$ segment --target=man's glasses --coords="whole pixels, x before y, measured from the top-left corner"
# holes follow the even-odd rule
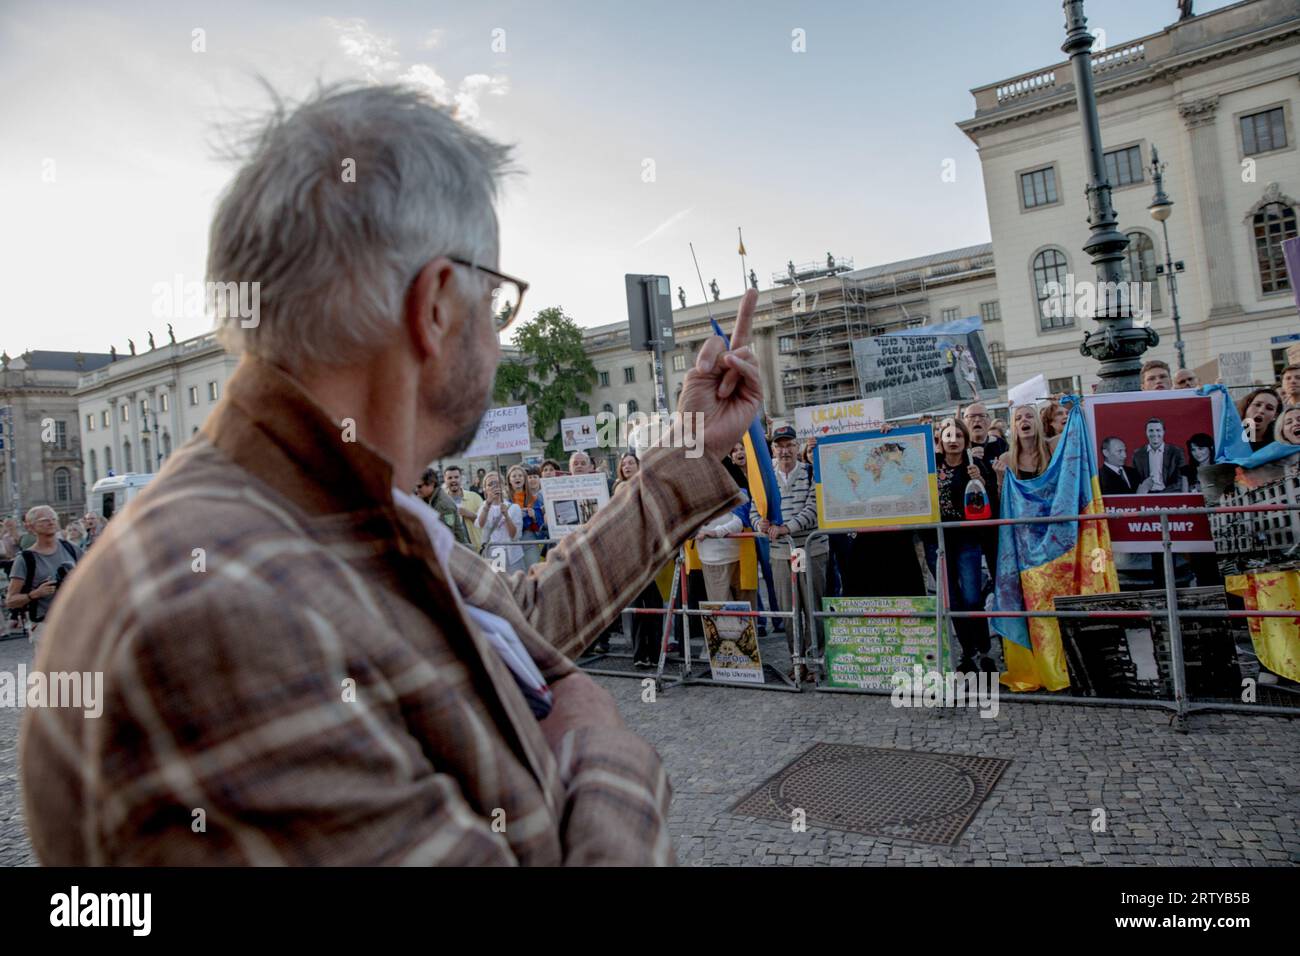
[[[528,288],[528,283],[497,271],[460,258],[448,257],[454,263],[478,270],[497,280],[491,291],[494,328],[498,334],[504,331],[516,318],[521,308],[524,295]]]

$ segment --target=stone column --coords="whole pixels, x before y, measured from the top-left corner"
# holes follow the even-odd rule
[[[1238,314],[1242,311],[1237,292],[1232,252],[1232,236],[1238,232],[1228,220],[1223,191],[1223,168],[1217,143],[1216,116],[1219,96],[1214,95],[1178,104],[1179,113],[1187,126],[1192,157],[1194,178],[1207,266],[1210,297],[1209,319]]]
[[[111,426],[111,444],[113,459],[112,469],[117,476],[124,473],[123,468],[122,451],[120,435],[120,413],[118,404],[121,399],[117,397],[110,397],[108,401]],[[107,477],[108,466],[106,461],[105,466],[105,474]]]

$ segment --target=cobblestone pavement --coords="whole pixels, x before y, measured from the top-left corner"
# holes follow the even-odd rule
[[[0,867],[30,866],[36,863],[25,829],[18,779],[17,751],[18,733],[22,711],[18,708],[0,707]],[[32,665],[32,648],[27,639],[0,641],[0,671],[15,673],[20,664]]]
[[[671,823],[679,864],[856,865],[868,864],[988,865],[1283,865],[1300,863],[1300,727],[1293,719],[1228,715],[1193,715],[1186,736],[1170,727],[1169,715],[1158,711],[1012,702],[1003,698],[998,717],[984,720],[975,711],[895,709],[887,697],[803,692],[799,694],[704,686],[670,687],[647,704],[638,680],[603,677],[598,679],[615,697],[627,722],[659,748],[675,789]],[[729,807],[816,742],[848,744],[1008,758],[1012,761],[955,848],[936,847],[813,827],[796,834],[789,825],[729,813]],[[1106,832],[1092,832],[1095,807],[1106,810]]]
[[[614,695],[629,724],[659,747],[676,789],[671,822],[680,863],[687,865],[730,864],[842,865],[916,863],[946,865],[1038,864],[1254,865],[1300,863],[1300,727],[1292,719],[1224,715],[1192,717],[1188,736],[1174,732],[1161,712],[1004,702],[997,719],[986,720],[969,711],[894,709],[886,698],[804,692],[799,694],[700,686],[667,688],[652,704],[641,701],[642,684],[631,679],[597,678]],[[1012,762],[955,848],[939,848],[816,828],[797,834],[777,823],[732,815],[727,808],[816,741],[1012,758]],[[18,708],[0,708],[0,867],[35,864],[24,828],[17,768]],[[0,641],[0,670],[14,672],[20,663],[32,664],[27,641]],[[1108,831],[1094,834],[1090,826],[1094,807],[1106,809]]]

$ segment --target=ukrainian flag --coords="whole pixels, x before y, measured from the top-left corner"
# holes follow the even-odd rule
[[[746,452],[746,469],[749,485],[749,492],[758,513],[775,525],[782,525],[781,499],[763,426],[761,411],[751,424],[742,439]],[[729,350],[731,342],[715,318],[710,318],[714,332],[723,339]]]
[[[1001,528],[993,610],[1052,610],[1054,596],[1111,593],[1119,591],[1106,521],[1005,525]],[[1014,518],[1103,513],[1097,467],[1082,414],[1070,413],[1066,428],[1046,471],[1034,479],[1019,480],[1010,466],[1005,473],[1001,495],[1001,518]],[[991,629],[1002,638],[1007,668],[1000,681],[1014,691],[1057,690],[1070,686],[1058,622],[1051,618],[995,618]],[[1066,406],[1079,404],[1078,396],[1066,397]]]

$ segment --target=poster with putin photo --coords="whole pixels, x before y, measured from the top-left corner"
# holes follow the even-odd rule
[[[1213,463],[1215,423],[1221,413],[1222,395],[1200,396],[1193,390],[1112,393],[1090,396],[1083,405],[1097,459],[1100,490],[1107,512],[1152,511],[1163,508],[1206,507],[1198,476],[1199,465]],[[1141,515],[1110,519],[1109,527],[1113,550],[1118,553],[1154,553],[1162,550],[1161,516],[1153,513],[1149,517]],[[1214,551],[1207,515],[1170,516],[1170,530],[1174,553]]]

